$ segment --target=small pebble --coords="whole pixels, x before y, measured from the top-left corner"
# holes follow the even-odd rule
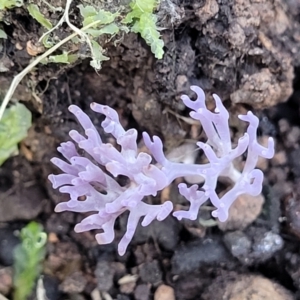
[[[175,296],[174,289],[172,287],[162,284],[164,285],[160,285],[156,290],[154,296],[154,300],[175,300]]]
[[[20,242],[12,230],[7,228],[2,228],[4,229],[0,229],[0,250],[1,248],[0,255],[0,263],[5,266],[10,266],[12,265],[14,260],[13,257],[13,253],[15,248]]]
[[[60,285],[59,287],[60,291],[65,292],[63,293],[75,294],[83,292],[86,286],[87,282],[87,280],[82,273],[82,272],[77,271],[79,272],[76,272],[67,277],[66,278]]]
[[[229,216],[226,222],[218,222],[218,226],[222,231],[235,230],[242,230],[249,226],[250,224],[254,222],[261,212],[265,200],[262,194],[256,196],[252,196],[248,194],[243,194],[237,197],[237,198],[231,206],[229,210]]]
[[[146,284],[141,284],[137,286],[134,292],[134,296],[136,300],[148,300],[150,295],[150,285]]]
[[[229,232],[224,235],[224,241],[226,246],[233,256],[237,258],[244,263],[248,262],[247,261],[247,257],[249,254],[251,250],[251,241],[247,236],[247,235],[240,231],[235,231],[233,232]]]
[[[112,268],[109,262],[104,261],[100,260],[97,264],[95,272],[95,274],[97,281],[97,285],[98,289],[102,292],[106,292],[110,290],[111,289],[113,285],[113,281],[115,272],[114,268]]]
[[[10,291],[13,285],[13,271],[12,267],[8,267],[2,268],[0,266],[0,294],[7,295]]]
[[[231,256],[227,250],[224,245],[217,236],[213,236],[209,238],[200,239],[196,241],[188,243],[177,250],[173,256],[171,261],[172,265],[172,273],[177,275],[182,274],[186,274],[197,270],[202,267],[225,264],[233,261],[232,260]]]
[[[146,262],[146,263],[140,266],[140,276],[141,280],[145,283],[157,284],[158,283],[162,280],[162,272],[160,267],[158,261],[155,260],[151,262]]]
[[[238,274],[233,272],[225,273],[216,278],[212,284],[205,292],[200,299],[207,300],[212,300],[210,299],[219,300],[246,300],[294,300],[292,293],[282,286],[275,282],[263,277],[259,275],[245,274]]]
[[[125,275],[125,276],[119,279],[118,283],[120,286],[120,291],[125,294],[131,294],[134,290],[136,285],[137,277],[136,275]]]
[[[257,258],[265,257],[265,260],[273,256],[274,253],[281,249],[282,249],[284,243],[282,237],[276,233],[269,231],[264,234],[261,238],[256,240],[252,246],[254,254]]]
[[[300,197],[296,194],[292,194],[287,196],[284,202],[285,213],[286,217],[286,222],[288,226],[289,231],[300,239]]]

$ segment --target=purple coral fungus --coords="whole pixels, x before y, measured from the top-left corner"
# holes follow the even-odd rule
[[[256,134],[259,122],[257,117],[250,112],[245,115],[239,115],[240,119],[249,123],[246,133],[240,138],[236,147],[232,148],[230,133],[228,122],[229,114],[219,97],[214,95],[216,107],[214,112],[209,111],[205,104],[205,96],[203,90],[195,85],[190,88],[197,94],[197,98],[194,102],[186,95],[182,96],[183,103],[192,110],[189,116],[200,121],[208,139],[206,143],[198,142],[197,146],[202,149],[209,161],[207,164],[182,164],[168,160],[164,154],[162,140],[156,136],[151,139],[147,133],[143,133],[144,142],[152,155],[142,152],[138,152],[137,141],[137,131],[133,129],[125,130],[120,123],[117,112],[108,106],[92,103],[90,108],[106,117],[101,125],[106,133],[110,133],[120,147],[120,152],[111,143],[104,143],[89,117],[78,107],[74,105],[69,106],[70,112],[74,114],[84,130],[85,136],[74,130],[69,133],[74,142],[62,143],[58,150],[69,163],[56,157],[51,160],[64,174],[50,175],[49,178],[54,188],[59,188],[59,192],[69,194],[71,199],[67,202],[60,203],[55,207],[55,212],[69,211],[85,213],[96,212],[83,219],[75,228],[76,233],[96,229],[102,229],[101,233],[96,234],[96,238],[99,244],[111,243],[114,239],[114,224],[117,218],[125,211],[129,211],[126,233],[119,243],[118,250],[119,254],[123,255],[134,234],[139,221],[143,216],[142,226],[148,226],[154,219],[163,220],[172,212],[173,206],[171,200],[159,205],[151,205],[144,202],[143,198],[150,195],[155,196],[175,179],[179,177],[192,176],[203,176],[203,184],[200,190],[196,183],[190,187],[183,183],[178,186],[180,192],[190,203],[189,211],[177,211],[172,214],[178,219],[187,218],[195,220],[201,205],[209,199],[216,209],[211,214],[222,222],[228,218],[228,211],[231,205],[240,194],[247,193],[254,196],[260,194],[262,189],[263,175],[262,171],[255,168],[259,156],[270,158],[274,155],[274,141],[270,137],[266,148],[258,144]],[[215,191],[219,175],[229,177],[234,183],[233,188],[220,198]],[[233,160],[241,155],[247,150],[247,158],[242,172],[237,171],[232,164]],[[128,177],[128,184],[121,187],[116,179],[119,174]],[[79,155],[77,148],[84,150],[89,158]],[[79,201],[82,196],[86,197],[84,201]],[[152,163],[152,156],[157,163]]]

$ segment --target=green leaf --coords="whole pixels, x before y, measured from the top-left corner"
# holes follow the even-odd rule
[[[14,300],[22,300],[26,299],[31,294],[36,280],[40,274],[42,269],[42,264],[41,264],[45,257],[46,251],[45,247],[47,240],[47,234],[43,231],[43,227],[39,224],[35,222],[31,222],[22,229],[20,234],[21,244],[16,247],[14,251],[14,296]]]
[[[158,1],[156,0],[136,0],[132,2],[131,7],[134,9],[138,8],[140,10],[144,13],[152,13],[154,9],[155,9],[158,4]]]
[[[131,30],[136,33],[140,33],[146,42],[151,48],[152,53],[154,53],[155,57],[159,59],[161,59],[162,58],[164,53],[163,49],[164,43],[160,38],[160,34],[157,29],[156,24],[157,19],[156,16],[150,13],[144,13],[141,17],[139,21],[136,21]]]
[[[63,53],[59,55],[55,55],[51,56],[48,57],[50,63],[51,62],[56,63],[60,63],[69,64],[68,53],[66,52]]]
[[[199,222],[202,226],[207,227],[213,227],[218,225],[218,222],[216,220],[212,219],[206,219],[208,220],[201,218],[199,218]]]
[[[39,252],[40,249],[45,245],[47,240],[47,236],[43,231],[43,229],[41,225],[35,222],[30,222],[27,226],[22,229],[21,232],[20,236],[22,241],[22,245],[25,251],[29,254],[33,251],[34,252]]]
[[[46,35],[42,40],[42,42],[45,47],[46,48],[50,48],[54,46],[55,45],[55,41],[54,40],[50,35]]]
[[[91,66],[97,70],[101,69],[101,62],[109,60],[109,57],[105,57],[107,56],[103,55],[103,51],[102,47],[95,41],[93,40],[91,41],[93,53],[92,54],[92,60],[90,63]]]
[[[82,42],[78,36],[76,36],[72,38],[71,41],[75,44],[80,44]]]
[[[105,26],[100,29],[95,29],[91,28],[86,30],[85,32],[89,34],[94,37],[98,37],[103,34],[115,35],[116,34],[119,32],[119,27],[114,23],[112,23]]]
[[[97,10],[92,6],[88,6],[78,5],[79,10],[80,8],[80,13],[83,18],[83,27],[84,27],[96,21],[100,21],[96,26],[110,24],[108,23],[112,23],[119,14],[120,13],[111,13],[111,12],[100,9],[101,10]]]
[[[23,0],[0,0],[0,10],[9,9],[13,8],[14,7],[19,7],[23,6]]]
[[[156,23],[157,23],[157,17],[153,12],[159,2],[156,0],[133,0],[130,4],[132,11],[129,12],[123,20],[122,22],[126,24],[132,24],[131,32],[140,33],[142,37],[151,48],[152,54],[153,52],[156,58],[161,59],[164,53],[163,49],[164,43],[160,36]]]
[[[0,40],[2,38],[3,39],[7,39],[7,34],[3,31],[5,30],[0,29]]]
[[[31,125],[31,112],[22,104],[18,103],[5,110],[4,114],[0,122],[0,165],[11,155],[17,152],[18,148],[17,149],[17,144],[23,139],[27,136],[27,131]]]
[[[74,54],[68,54],[68,52],[63,52],[62,54],[54,55],[52,55],[46,58],[41,61],[42,64],[54,63],[58,63],[69,64],[74,62],[78,59],[78,55]]]
[[[101,10],[99,10],[94,18],[94,21],[100,21],[99,25],[100,24],[104,24],[103,25],[107,24],[112,23],[119,14],[120,13],[112,13],[107,11]]]
[[[80,13],[84,19],[86,18],[95,16],[97,13],[96,9],[95,8],[95,7],[87,5],[88,6],[84,6],[81,4],[77,6],[80,9]]]
[[[29,4],[27,7],[28,10],[31,16],[37,21],[44,27],[49,30],[53,27],[50,21],[46,19],[43,15],[39,10],[39,7],[35,4]]]
[[[100,33],[103,34],[115,35],[116,34],[119,32],[119,28],[116,23],[111,23],[107,25],[100,29]]]
[[[78,56],[77,54],[76,54],[68,54],[68,63],[70,64],[75,62],[76,60],[77,62]]]
[[[143,13],[140,9],[135,9],[133,10],[127,14],[125,18],[124,18],[122,22],[126,24],[131,23],[132,23],[134,19],[139,19]]]

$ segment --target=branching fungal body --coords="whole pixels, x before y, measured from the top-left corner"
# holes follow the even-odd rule
[[[256,134],[259,122],[258,118],[251,112],[238,117],[249,124],[246,132],[239,140],[236,147],[232,148],[229,125],[228,124],[229,114],[219,97],[214,95],[216,107],[214,112],[209,111],[205,104],[205,96],[203,90],[195,85],[190,88],[197,94],[197,98],[194,102],[186,95],[182,96],[183,103],[192,110],[190,114],[192,118],[201,122],[208,139],[206,143],[198,142],[197,146],[203,150],[209,162],[203,165],[172,162],[165,157],[163,150],[163,144],[160,138],[155,136],[151,139],[147,133],[143,133],[144,142],[152,155],[142,152],[138,152],[137,141],[137,131],[133,129],[125,130],[120,123],[117,112],[108,106],[92,103],[91,107],[94,111],[104,115],[105,119],[101,124],[105,132],[113,136],[120,147],[120,152],[112,144],[103,142],[95,127],[87,115],[78,107],[72,104],[69,108],[70,112],[74,114],[84,130],[85,136],[73,130],[69,133],[73,142],[62,143],[58,150],[69,163],[55,157],[51,161],[62,170],[63,174],[48,176],[54,188],[59,188],[60,192],[70,194],[70,200],[57,205],[56,212],[69,211],[85,213],[90,212],[95,212],[76,225],[75,232],[81,232],[100,228],[102,232],[95,235],[99,244],[106,244],[112,242],[114,238],[114,224],[117,218],[125,211],[129,211],[127,226],[127,231],[119,243],[118,252],[123,255],[134,234],[139,221],[142,217],[142,226],[148,226],[154,219],[163,220],[172,212],[173,206],[171,200],[159,205],[151,205],[144,202],[143,198],[150,195],[154,196],[178,177],[193,176],[203,176],[203,183],[200,190],[199,185],[195,184],[189,187],[183,183],[178,185],[179,191],[190,203],[189,211],[177,211],[172,214],[178,219],[187,218],[195,220],[201,205],[209,199],[216,209],[212,212],[213,216],[221,221],[226,221],[230,207],[238,196],[245,193],[255,196],[262,192],[263,174],[261,170],[255,168],[259,156],[267,158],[274,157],[274,141],[270,137],[266,148],[258,144]],[[229,177],[234,183],[232,188],[220,198],[215,191],[219,175]],[[247,156],[242,173],[238,171],[233,167],[233,161],[247,151]],[[128,184],[121,187],[115,178],[120,175],[128,177]],[[91,158],[83,157],[77,152],[77,148],[84,150]],[[79,200],[81,196],[86,196],[84,201]],[[152,162],[154,157],[156,163]]]

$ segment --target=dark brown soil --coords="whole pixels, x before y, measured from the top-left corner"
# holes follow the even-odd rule
[[[86,60],[73,65],[50,64],[36,67],[20,84],[14,98],[21,101],[33,112],[33,125],[27,137],[20,145],[20,154],[6,161],[0,168],[0,294],[11,297],[12,260],[11,253],[18,241],[14,234],[31,220],[39,221],[48,233],[47,254],[43,270],[45,287],[48,299],[52,299],[189,300],[300,299],[300,62],[300,1],[294,0],[163,0],[159,12],[161,34],[166,46],[163,60],[156,60],[143,40],[137,35],[132,33],[124,36],[117,46],[106,44],[107,54],[110,58],[97,74]],[[189,116],[179,98],[183,93],[191,95],[190,85],[198,85],[204,89],[211,105],[211,94],[216,93],[222,98],[232,117],[233,140],[237,140],[242,130],[236,121],[238,114],[250,109],[261,119],[259,135],[262,141],[266,136],[274,137],[276,144],[276,155],[270,162],[264,162],[259,166],[265,173],[263,194],[264,204],[259,215],[254,222],[247,226],[239,223],[238,228],[212,224],[207,211],[201,212],[201,221],[179,222],[171,216],[163,222],[155,222],[147,228],[138,228],[136,235],[124,257],[118,256],[116,249],[126,225],[126,215],[118,221],[115,241],[110,245],[98,246],[92,232],[77,234],[73,231],[74,225],[82,219],[81,215],[68,212],[56,214],[53,209],[57,203],[68,200],[65,195],[53,190],[47,178],[49,174],[57,171],[50,162],[51,158],[58,155],[56,148],[60,142],[69,140],[68,131],[80,128],[66,108],[71,104],[77,104],[88,114],[101,133],[99,116],[91,112],[88,105],[93,101],[109,105],[117,110],[125,128],[135,127],[140,134],[144,131],[162,137],[167,152],[191,137],[191,126],[178,119],[176,115]],[[8,69],[0,75],[1,93],[5,92],[13,77],[27,66],[32,57],[26,51],[27,41],[36,42],[43,31],[22,7],[5,12],[7,40],[3,43],[1,64]],[[175,183],[169,192],[175,205],[188,206],[179,196]],[[70,30],[65,26],[58,30],[58,35],[65,36]],[[78,11],[75,3],[72,7],[73,22]],[[52,22],[60,17],[59,12],[51,14]]]

